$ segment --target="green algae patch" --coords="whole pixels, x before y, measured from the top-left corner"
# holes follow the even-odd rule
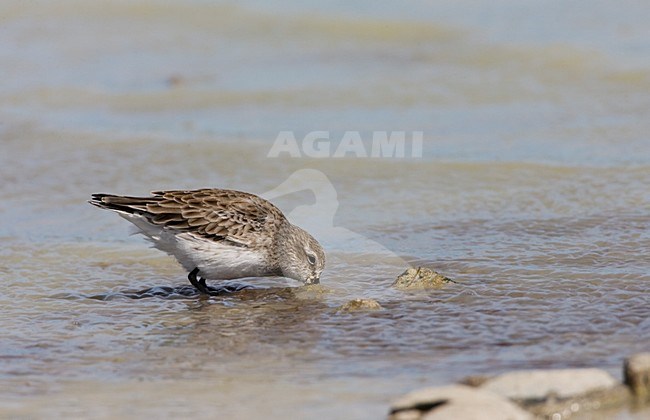
[[[419,267],[417,268],[409,268],[396,279],[392,286],[393,287],[400,290],[411,290],[434,289],[438,289],[444,287],[447,283],[456,283],[449,278],[439,273],[428,268]]]
[[[375,300],[373,299],[354,299],[337,308],[337,312],[350,312],[369,311],[373,311],[385,309]]]

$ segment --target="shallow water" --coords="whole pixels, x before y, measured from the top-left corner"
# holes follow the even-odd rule
[[[526,11],[517,2],[499,1],[488,12],[472,2],[418,2],[408,11],[362,2],[355,5],[279,4],[276,9],[251,0],[242,6],[218,2],[3,2],[0,8],[0,191],[1,195],[0,302],[0,416],[111,417],[171,416],[218,417],[376,418],[385,415],[392,398],[421,386],[447,383],[470,375],[515,369],[596,366],[619,376],[623,357],[650,348],[650,138],[650,33],[641,17],[648,7],[633,1],[615,9],[580,1],[581,8],[567,9],[560,3],[532,2]],[[94,191],[142,195],[157,188],[233,187],[271,197],[293,221],[311,231],[327,247],[328,264],[320,286],[304,287],[285,279],[246,279],[228,285],[255,287],[206,299],[189,293],[185,272],[172,260],[129,233],[128,222],[84,203]],[[272,143],[281,130],[293,130],[298,139],[313,130],[329,130],[334,149],[346,131],[359,131],[369,149],[372,130],[423,131],[425,140],[422,159],[362,159],[268,158]],[[389,285],[409,265],[429,266],[459,282],[431,292],[398,292]],[[375,298],[386,309],[367,313],[340,313],[337,307],[354,298]],[[143,298],[138,292],[153,289],[157,296]]]

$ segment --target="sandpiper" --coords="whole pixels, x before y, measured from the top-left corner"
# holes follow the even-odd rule
[[[193,286],[202,293],[211,294],[205,280],[224,280],[251,277],[283,276],[301,281],[305,284],[318,284],[325,264],[325,255],[321,246],[309,233],[290,223],[280,210],[270,202],[253,194],[234,190],[218,189],[154,191],[150,197],[119,196],[108,194],[93,194],[89,203],[101,208],[112,210],[135,225],[138,231],[153,243],[154,247],[173,255],[189,273],[188,278]]]

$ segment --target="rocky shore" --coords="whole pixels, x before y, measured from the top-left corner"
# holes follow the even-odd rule
[[[513,371],[492,377],[471,377],[453,385],[416,390],[394,401],[390,409],[389,420],[481,419],[510,419],[515,420],[536,419],[550,419],[555,420],[587,418],[609,418],[623,411],[632,412],[637,411],[650,412],[650,352],[630,356],[624,363],[624,382],[619,382],[606,371],[594,368],[574,369]]]

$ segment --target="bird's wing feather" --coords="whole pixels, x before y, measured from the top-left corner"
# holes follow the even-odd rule
[[[125,197],[99,194],[95,196],[93,204],[119,211],[124,211],[143,215],[153,224],[174,230],[193,233],[219,241],[224,240],[243,246],[257,246],[262,238],[270,238],[277,224],[285,218],[280,210],[269,202],[255,195],[239,191],[218,189],[154,191],[152,197]],[[257,233],[267,232],[264,236]]]

